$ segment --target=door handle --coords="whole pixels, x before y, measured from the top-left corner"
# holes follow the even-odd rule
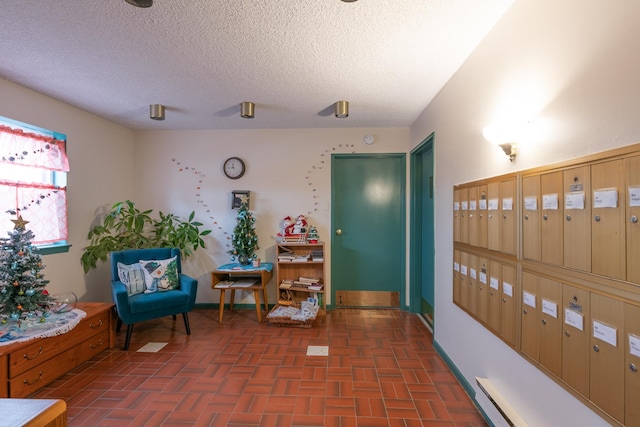
[[[340,236],[342,234],[342,230],[341,229],[337,229],[335,232],[336,235]]]

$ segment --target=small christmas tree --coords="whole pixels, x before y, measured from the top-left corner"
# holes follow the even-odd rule
[[[319,236],[316,227],[312,225],[309,230],[309,232],[307,238],[308,242],[311,243],[317,243],[319,239]]]
[[[31,314],[40,315],[46,311],[51,298],[45,288],[49,281],[44,279],[41,271],[44,267],[38,248],[30,244],[34,237],[33,232],[25,227],[27,223],[20,215],[17,220],[12,220],[15,225],[14,230],[8,232],[9,237],[0,238],[0,316],[4,322],[9,317],[15,319],[26,317]]]
[[[238,257],[238,261],[242,264],[248,264],[255,256],[255,250],[258,249],[258,238],[254,226],[256,221],[252,214],[248,209],[246,202],[242,202],[237,215],[237,223],[234,229],[232,237],[232,243],[233,249],[229,251],[230,254]]]

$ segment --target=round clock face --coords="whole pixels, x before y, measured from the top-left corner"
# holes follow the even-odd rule
[[[243,160],[237,157],[230,157],[225,161],[223,166],[223,170],[226,176],[231,179],[237,179],[243,176],[245,172],[245,164]]]

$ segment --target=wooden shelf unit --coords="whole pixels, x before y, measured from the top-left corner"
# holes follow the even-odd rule
[[[281,254],[287,252],[291,252],[296,255],[309,256],[315,251],[320,251],[324,254],[324,242],[312,243],[282,242],[277,244],[276,265],[276,281],[278,288],[278,298],[280,302],[281,293],[288,290],[293,296],[295,301],[306,300],[307,297],[314,293],[318,295],[322,313],[326,311],[324,260],[315,260],[311,259],[303,262],[289,261],[282,261],[278,259]],[[281,285],[284,280],[299,280],[300,277],[314,278],[318,278],[320,283],[323,287],[321,291],[312,290],[302,287],[297,287],[294,285],[290,288],[281,288]]]

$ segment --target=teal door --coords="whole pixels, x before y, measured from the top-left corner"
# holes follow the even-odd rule
[[[411,237],[411,305],[412,311],[421,313],[429,323],[433,324],[435,307],[434,264],[435,255],[434,234],[434,162],[433,149],[434,135],[432,134],[411,153]]]
[[[331,280],[333,292],[332,300],[336,306],[400,306],[400,300],[405,287],[405,210],[406,154],[346,155],[333,154],[332,159],[332,203]]]

